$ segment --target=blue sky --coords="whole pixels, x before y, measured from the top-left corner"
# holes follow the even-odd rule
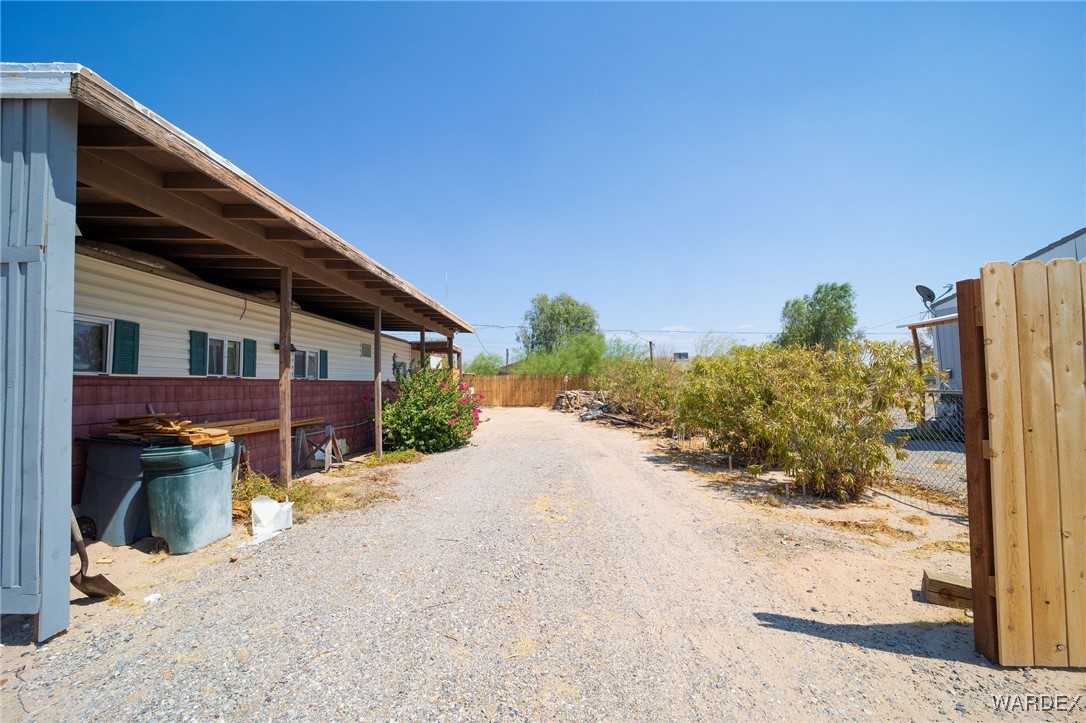
[[[78,61],[227,157],[274,191],[480,328],[478,337],[457,337],[467,354],[513,348],[516,325],[534,294],[568,292],[598,309],[604,329],[633,329],[678,351],[691,349],[698,334],[651,332],[663,329],[716,330],[752,341],[778,329],[782,303],[824,281],[851,281],[857,292],[860,323],[876,335],[896,331],[891,321],[923,310],[913,285],[941,286],[974,275],[984,261],[1018,258],[1086,225],[1086,5],[1079,3],[376,4],[372,3],[22,4],[0,4],[0,57],[8,61]]]

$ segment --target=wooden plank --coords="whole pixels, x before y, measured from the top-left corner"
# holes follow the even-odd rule
[[[374,413],[375,435],[375,455],[379,457],[383,456],[383,431],[382,408],[383,395],[382,382],[382,310],[378,306],[374,311],[373,357],[374,369]]]
[[[994,262],[982,267],[981,276],[990,437],[992,450],[991,477],[999,657],[999,664],[1006,666],[1032,666],[1034,658],[1024,455],[1022,433],[1021,378],[1017,345],[1017,315],[1013,267],[1005,262]]]
[[[291,424],[291,395],[292,373],[291,329],[292,323],[292,273],[290,267],[281,268],[279,308],[279,375],[278,388],[279,394],[278,407],[279,423],[279,482],[289,488],[292,483]]]
[[[967,609],[972,608],[973,592],[971,581],[961,577],[937,572],[930,572],[925,570],[922,577],[921,594],[928,603],[951,607]]]
[[[1051,327],[1055,411],[1058,445],[1057,455],[1059,468],[1061,536],[1063,551],[1068,665],[1080,667],[1086,666],[1086,354],[1084,350],[1086,314],[1086,263],[1077,263],[1069,258],[1050,261],[1047,268]]]
[[[280,426],[280,419],[267,420],[235,425],[229,425],[218,423],[231,435],[237,437],[269,432],[278,430]],[[322,425],[326,422],[324,416],[318,416],[302,419],[291,419],[291,427],[298,427],[316,425]]]
[[[1067,651],[1062,542],[1059,533],[1060,499],[1054,400],[1051,333],[1049,314],[1048,279],[1044,263],[1036,260],[1019,261],[1014,267],[1019,361],[1021,380],[1023,442],[1027,520],[1034,650],[1034,665],[1067,666]]]

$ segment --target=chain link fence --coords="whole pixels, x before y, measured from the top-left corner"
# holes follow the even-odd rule
[[[926,395],[926,406],[924,418],[920,423],[906,423],[902,414],[902,425],[892,432],[888,441],[893,442],[905,437],[904,458],[894,462],[893,481],[900,483],[906,491],[909,487],[930,491],[931,495],[915,495],[937,504],[943,496],[948,502],[960,504],[966,498],[966,474],[962,396],[960,390],[929,390]]]

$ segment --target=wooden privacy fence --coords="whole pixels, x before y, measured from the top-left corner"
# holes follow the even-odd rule
[[[1062,259],[1049,262],[990,263],[981,268],[981,278],[958,283],[959,327],[961,340],[975,636],[977,650],[1002,666],[1086,666],[1086,356],[1084,352],[1084,298],[1086,294],[1086,262]]]
[[[485,394],[483,406],[505,407],[549,406],[554,403],[557,393],[566,389],[584,389],[589,383],[588,375],[511,375],[507,376],[475,376],[468,382],[477,392]]]

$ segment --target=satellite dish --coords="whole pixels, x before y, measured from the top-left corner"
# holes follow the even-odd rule
[[[936,297],[934,291],[923,285],[917,285],[915,288],[917,292],[921,297],[926,307],[930,308],[931,303],[935,301]]]

